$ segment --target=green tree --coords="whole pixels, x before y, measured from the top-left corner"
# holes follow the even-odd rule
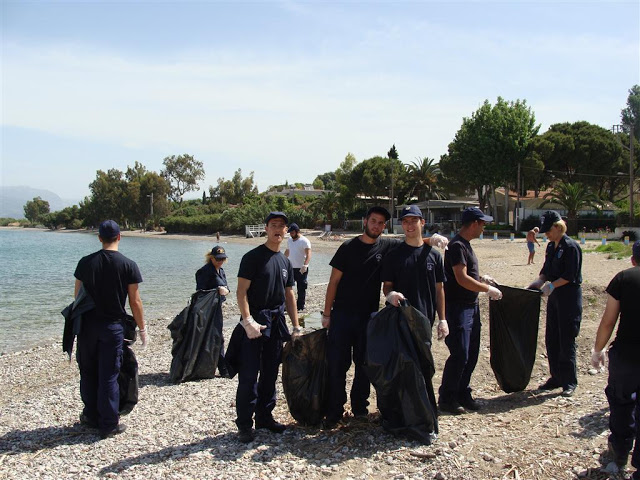
[[[627,134],[630,131],[633,125],[635,139],[640,141],[640,85],[635,85],[629,90],[629,94],[627,100],[627,107],[621,111],[621,121]]]
[[[184,155],[166,157],[163,161],[165,168],[161,171],[161,175],[168,181],[171,186],[170,196],[175,201],[180,201],[186,192],[199,190],[198,182],[205,179],[205,173],[203,163],[197,160],[191,155],[183,154]]]
[[[590,206],[600,210],[601,208],[597,195],[593,194],[586,185],[578,182],[574,183],[570,183],[560,182],[555,186],[554,190],[544,195],[544,200],[540,205],[541,208],[550,203],[562,205],[567,212],[567,219],[568,235],[575,235],[577,232],[577,215],[579,210],[586,206]]]
[[[409,197],[416,195],[419,201],[443,197],[438,186],[438,177],[440,173],[439,165],[432,159],[425,157],[412,162],[407,168],[407,182],[410,189]]]
[[[113,219],[122,226],[128,226],[127,220],[131,210],[129,203],[131,197],[128,184],[122,172],[116,169],[109,169],[106,173],[99,169],[96,174],[96,179],[90,183],[89,187],[91,194],[89,201],[90,205],[85,205],[83,210],[87,215],[85,218],[85,224],[93,226],[98,226],[100,222],[106,219]]]
[[[210,186],[209,193],[210,198],[224,204],[239,204],[243,202],[247,196],[259,194],[254,181],[254,172],[252,171],[249,176],[243,178],[240,167],[229,181],[222,178],[218,178],[218,184],[215,188]]]
[[[488,100],[469,118],[465,118],[453,141],[449,144],[448,155],[440,160],[440,167],[449,184],[455,185],[458,190],[476,191],[482,209],[487,201],[487,194],[499,186],[516,184],[518,164],[524,161],[530,148],[531,141],[537,135],[539,127],[535,122],[535,117],[525,100],[506,101],[499,96],[496,103],[493,107]]]
[[[27,201],[23,208],[25,216],[32,224],[38,221],[40,216],[46,214],[50,213],[50,206],[48,201],[44,200],[40,196],[34,197],[32,201]]]
[[[316,198],[311,207],[312,211],[322,219],[324,219],[328,224],[332,224],[337,214],[340,214],[341,207],[338,194],[332,191],[325,192],[320,196]]]

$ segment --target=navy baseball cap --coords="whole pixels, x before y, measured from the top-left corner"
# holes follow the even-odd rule
[[[555,223],[563,219],[558,212],[551,210],[547,210],[540,218],[540,233],[544,233],[550,230],[554,223]]]
[[[383,207],[379,206],[374,206],[370,208],[369,208],[366,214],[366,218],[370,216],[370,214],[375,213],[383,215],[385,218],[385,220],[389,220],[391,217],[390,212],[389,214],[388,210]]]
[[[271,219],[278,218],[282,218],[287,225],[288,221],[288,218],[283,212],[275,211],[274,212],[270,212],[267,216],[265,220],[265,224],[268,224]]]
[[[466,223],[472,222],[477,220],[481,220],[487,222],[492,222],[494,217],[484,214],[479,208],[475,207],[469,207],[462,211],[461,219],[461,223],[465,224]]]
[[[116,237],[120,234],[120,230],[118,225],[115,221],[111,220],[105,220],[100,224],[99,229],[99,236],[104,239],[111,239]]]
[[[288,233],[290,233],[293,231],[298,231],[299,233],[300,229],[299,226],[295,223],[291,223],[291,224],[288,229]]]
[[[403,208],[400,214],[399,219],[404,219],[402,218],[412,216],[415,217],[424,218],[422,212],[418,206],[414,204],[410,205],[408,205]]]
[[[215,245],[211,251],[211,255],[216,259],[220,260],[222,259],[226,259],[227,257],[225,250],[222,246]]]
[[[632,251],[633,257],[638,261],[640,261],[640,240],[638,240],[633,244]]]

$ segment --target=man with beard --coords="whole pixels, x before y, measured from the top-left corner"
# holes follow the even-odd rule
[[[292,223],[289,227],[288,231],[290,235],[287,248],[284,254],[290,261],[292,265],[294,278],[297,288],[297,308],[298,312],[302,312],[305,307],[306,294],[307,284],[308,268],[311,257],[311,243],[300,231],[299,227],[296,223]]]
[[[342,418],[346,401],[346,374],[350,367],[352,359],[355,365],[355,374],[350,395],[352,413],[356,417],[366,417],[368,413],[370,383],[362,367],[365,359],[366,337],[367,324],[371,316],[379,310],[381,281],[380,274],[383,257],[403,242],[399,240],[379,238],[390,216],[389,212],[383,207],[375,206],[368,210],[364,220],[364,232],[359,236],[343,243],[339,248],[330,263],[332,269],[326,294],[322,320],[322,326],[329,329],[327,351],[329,375],[329,402],[327,415],[323,423],[323,429],[334,429]],[[447,245],[447,240],[439,235],[435,235],[424,241],[442,248]]]

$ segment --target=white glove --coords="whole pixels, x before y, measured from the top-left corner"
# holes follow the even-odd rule
[[[543,298],[544,297],[548,297],[553,291],[555,287],[551,282],[547,282],[542,286],[541,290]]]
[[[144,328],[139,330],[139,333],[141,342],[141,346],[142,348],[146,348],[149,342],[149,335],[148,335],[146,327]]]
[[[294,340],[298,338],[302,335],[302,330],[300,326],[296,326],[298,327],[293,327],[291,335],[293,341]]]
[[[437,327],[437,339],[440,341],[444,339],[449,333],[449,329],[448,325],[447,320],[443,319],[441,319],[438,324]]]
[[[436,233],[437,234],[433,234],[430,238],[430,245],[433,246],[443,249],[447,246],[449,242],[448,238],[445,237]]]
[[[500,300],[502,297],[502,292],[497,288],[493,286],[488,286],[489,289],[487,293],[491,301],[492,300]]]
[[[399,292],[393,291],[392,291],[387,294],[386,299],[387,302],[396,307],[398,307],[400,301],[405,300],[405,298],[403,294]]]
[[[531,283],[527,288],[529,289],[536,290],[540,290],[542,287],[544,283],[544,282],[542,279],[538,278],[538,279]]]
[[[480,277],[480,281],[485,284],[494,286],[498,284],[497,283],[494,278],[489,275],[484,275]]]
[[[330,326],[331,319],[330,315],[328,316],[323,313],[322,313],[321,323],[323,328],[329,328]]]
[[[601,371],[604,371],[606,359],[606,351],[604,350],[597,351],[594,349],[592,349],[591,363],[592,367]]]
[[[224,296],[225,296],[229,294],[229,290],[228,288],[224,286],[220,286],[219,288],[218,286],[218,291],[219,295]]]
[[[300,273],[303,274],[307,272],[308,268],[308,266],[307,265],[303,265],[300,269]]]
[[[246,319],[242,319],[241,323],[249,339],[254,339],[259,338],[263,334],[260,332],[266,328],[265,324],[264,326],[256,322],[251,315]]]

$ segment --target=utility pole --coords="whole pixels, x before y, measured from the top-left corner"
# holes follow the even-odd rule
[[[521,174],[521,165],[519,161],[517,171],[517,187],[516,185],[517,193],[517,198],[515,211],[514,222],[514,229],[517,233],[519,225],[520,206]]]
[[[629,151],[630,166],[629,167],[629,206],[630,226],[634,226],[635,222],[634,215],[634,143],[635,122],[631,124],[629,132],[629,147],[623,144],[618,136],[616,137],[622,146]],[[623,130],[623,125],[613,125],[612,130],[613,134],[620,134]]]
[[[151,194],[147,195],[148,198],[150,198],[150,216],[153,217],[153,199],[154,195],[152,191]]]

